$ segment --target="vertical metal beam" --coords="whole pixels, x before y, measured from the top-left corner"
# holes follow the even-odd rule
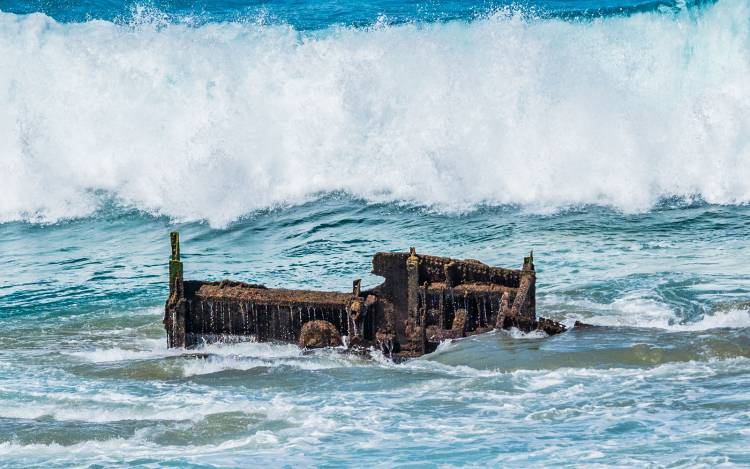
[[[535,318],[536,314],[535,305],[536,307],[535,296],[535,273],[533,259],[533,250],[529,256],[525,257],[520,277],[520,282],[518,290],[511,309],[512,316],[522,316],[530,318]]]
[[[170,294],[165,307],[165,313],[164,322],[167,333],[169,347],[186,347],[186,326],[187,302],[184,297],[183,265],[180,259],[179,233],[175,232],[170,233],[171,251],[171,255],[169,263],[169,290]]]
[[[183,265],[180,259],[180,253],[179,232],[170,232],[171,250],[171,255],[169,263],[169,286],[170,296],[174,295],[178,298],[182,298],[184,296],[183,283]]]
[[[425,330],[421,315],[419,311],[419,260],[414,247],[410,247],[410,256],[406,259],[407,279],[407,303],[408,319],[407,334],[412,346],[412,351],[421,354],[425,353]]]

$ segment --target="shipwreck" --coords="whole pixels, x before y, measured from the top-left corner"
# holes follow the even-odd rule
[[[295,343],[304,348],[333,347],[362,350],[375,349],[396,360],[420,356],[434,351],[440,342],[500,329],[516,328],[525,332],[540,330],[550,335],[565,332],[565,326],[552,320],[536,317],[535,276],[533,253],[524,258],[521,270],[492,267],[473,259],[461,260],[418,253],[411,247],[410,252],[378,253],[372,258],[373,273],[385,279],[383,283],[368,290],[361,289],[361,280],[354,280],[351,292],[310,291],[275,288],[229,280],[219,282],[184,280],[178,232],[171,234],[171,258],[169,262],[169,296],[166,302],[164,321],[169,347],[192,347],[206,343],[246,341]]]

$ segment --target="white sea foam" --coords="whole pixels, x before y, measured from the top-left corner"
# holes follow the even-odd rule
[[[295,358],[303,356],[303,350],[294,344],[277,344],[265,342],[242,342],[238,343],[218,343],[208,344],[195,350],[202,353],[208,353],[213,355],[234,357],[239,356],[261,358],[266,359],[289,358]]]
[[[512,327],[509,331],[502,331],[515,339],[538,339],[548,337],[548,336],[544,331],[538,330],[527,332],[522,331],[516,327]]]
[[[307,420],[317,419],[309,409],[300,408],[292,401],[284,397],[278,396],[259,399],[257,395],[246,396],[229,393],[203,386],[186,386],[178,385],[170,388],[170,392],[146,395],[112,391],[99,388],[82,388],[77,393],[57,391],[41,391],[26,393],[39,401],[28,401],[0,400],[0,417],[19,419],[38,419],[44,417],[50,417],[60,421],[112,422],[129,420],[150,421],[162,420],[169,421],[191,421],[196,422],[212,415],[235,412],[264,415],[271,419],[295,421],[299,425],[314,425]],[[320,424],[319,418],[314,424]]]
[[[306,370],[316,370],[354,366],[363,363],[362,359],[351,355],[342,354],[341,350],[334,348],[309,351],[304,351],[294,344],[278,344],[246,342],[234,344],[210,344],[193,351],[186,352],[209,353],[207,359],[189,360],[183,364],[183,376],[210,374],[227,370],[250,370],[256,368],[265,368],[288,367]]]
[[[723,310],[717,310],[705,313],[699,320],[685,321],[673,307],[663,302],[649,297],[649,291],[634,291],[616,299],[610,303],[598,303],[590,301],[572,301],[570,304],[592,312],[584,317],[574,313],[569,316],[565,323],[571,327],[576,320],[595,325],[606,326],[618,326],[661,329],[672,331],[696,331],[723,328],[750,328],[750,309],[746,307],[739,307]]]
[[[304,201],[323,191],[341,190],[371,201],[406,201],[450,211],[470,209],[478,204],[519,204],[538,211],[580,203],[608,204],[631,212],[646,209],[665,196],[698,194],[711,203],[744,203],[750,201],[750,44],[750,6],[745,0],[724,0],[700,10],[689,9],[677,14],[648,13],[583,22],[531,19],[504,12],[469,23],[386,26],[364,29],[337,28],[303,35],[288,27],[230,23],[189,26],[147,21],[127,26],[101,21],[62,25],[43,15],[0,14],[0,221],[48,221],[91,214],[105,196],[144,210],[184,219],[206,219],[219,226],[256,209]]]
[[[299,359],[295,360],[278,358],[268,359],[263,359],[250,357],[234,356],[223,356],[219,357],[211,357],[201,360],[190,360],[183,365],[183,376],[190,376],[211,374],[223,371],[230,370],[246,371],[257,368],[268,368],[287,367],[296,368],[304,370],[316,370],[334,368],[349,365],[345,361],[339,362],[334,360],[318,359]]]
[[[92,350],[88,350],[69,352],[68,354],[86,361],[96,363],[127,361],[149,359],[180,355],[183,351],[179,349],[169,349],[166,345],[166,340],[162,339],[141,339],[135,345],[141,348],[125,348],[117,346],[110,348],[96,348]]]
[[[698,321],[691,323],[675,325],[671,326],[672,329],[681,330],[703,330],[721,328],[750,328],[750,310],[746,309],[737,308],[724,311],[717,311],[712,314],[706,314]]]
[[[70,352],[66,354],[91,363],[125,362],[187,355],[191,358],[180,363],[184,376],[205,375],[227,370],[239,370],[244,371],[262,367],[268,368],[289,367],[307,370],[315,370],[357,365],[362,363],[362,359],[349,355],[345,355],[336,349],[326,349],[306,352],[293,344],[279,344],[247,342],[226,344],[219,343],[209,344],[193,349],[169,349],[163,339],[141,339],[126,347],[122,346]],[[206,358],[194,358],[195,354],[207,354]]]
[[[740,455],[743,445],[735,436],[742,427],[742,415],[733,411],[710,420],[694,417],[690,412],[706,413],[701,399],[709,396],[713,403],[727,400],[732,407],[742,396],[729,384],[747,375],[748,358],[737,358],[662,364],[651,368],[616,367],[568,368],[487,373],[478,387],[474,376],[447,375],[407,382],[394,381],[392,386],[346,387],[328,391],[277,388],[269,391],[203,386],[192,383],[181,385],[171,384],[159,396],[145,395],[132,396],[91,394],[91,398],[129,403],[127,408],[115,409],[123,415],[117,419],[101,417],[106,409],[102,404],[79,407],[79,419],[94,422],[157,418],[173,421],[146,423],[130,437],[78,442],[68,446],[55,443],[0,441],[0,456],[6,461],[22,461],[27,465],[51,461],[80,465],[136,461],[142,458],[155,458],[178,465],[187,463],[238,466],[250,460],[272,465],[282,463],[296,466],[331,461],[329,441],[343,435],[347,437],[335,442],[340,454],[352,454],[353,463],[365,461],[376,467],[391,467],[403,453],[412,454],[418,447],[435,453],[447,450],[474,454],[490,445],[524,445],[530,432],[550,443],[504,453],[496,465],[541,461],[564,462],[607,456],[609,465],[624,466],[636,454],[639,461],[659,459],[660,463],[669,464],[673,451],[662,455],[647,445],[632,446],[633,436],[611,430],[625,423],[642,426],[655,439],[680,443],[681,458],[727,451]],[[165,433],[179,436],[204,431],[210,414],[245,412],[261,420],[260,426],[251,423],[245,433],[229,428],[217,443],[199,442],[185,445],[182,438],[165,438]],[[71,404],[51,394],[48,415],[60,421],[74,419]],[[580,432],[607,439],[605,446],[597,445],[597,454],[580,442]],[[413,361],[440,370],[452,367],[423,360]],[[159,416],[149,418],[142,407],[147,403]],[[649,393],[659,389],[656,399]],[[387,451],[370,454],[385,447]],[[283,427],[272,423],[284,421]]]
[[[217,452],[244,449],[256,450],[271,449],[277,441],[275,437],[268,432],[261,431],[247,437],[224,441],[218,445],[162,446],[148,441],[144,435],[137,434],[132,438],[115,438],[103,441],[92,440],[72,445],[48,444],[22,444],[14,442],[0,442],[0,455],[7,458],[16,457],[23,457],[24,461],[33,462],[53,460],[57,463],[64,462],[81,468],[80,460],[102,461],[135,460],[139,458],[152,458],[156,456],[177,458],[182,457],[197,459],[204,458],[207,465],[209,461],[214,463],[222,456],[214,456],[213,462],[209,456]]]

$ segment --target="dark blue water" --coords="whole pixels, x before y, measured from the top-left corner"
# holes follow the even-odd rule
[[[702,3],[596,2],[272,2],[0,2],[0,467],[583,467],[745,467],[750,465],[750,266],[750,4],[743,0]],[[579,320],[602,326],[550,337],[501,331],[443,344],[437,352],[404,364],[273,344],[211,345],[202,359],[185,350],[168,350],[161,320],[167,292],[168,232],[180,230],[186,278],[242,280],[278,286],[347,291],[355,277],[369,287],[382,281],[370,273],[373,252],[416,250],[515,268],[534,249],[539,313],[570,325]]]
[[[241,0],[219,1],[163,1],[133,2],[90,0],[84,1],[62,0],[4,0],[0,5],[0,10],[18,14],[44,13],[58,21],[67,22],[82,22],[96,19],[120,22],[128,22],[145,10],[174,22],[189,21],[193,24],[202,24],[211,22],[260,21],[266,24],[288,24],[299,30],[324,29],[335,25],[344,26],[367,27],[386,21],[390,24],[460,20],[469,21],[484,17],[505,9],[512,9],[539,16],[552,16],[572,18],[582,18],[652,11],[675,11],[706,2],[692,0],[688,2],[662,1],[603,0],[582,0],[490,1],[476,2],[460,0],[446,1],[416,1],[382,0],[360,2],[324,1],[310,2],[297,0],[289,1],[247,1]]]

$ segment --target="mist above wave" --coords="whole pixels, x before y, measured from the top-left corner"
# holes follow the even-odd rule
[[[515,204],[541,211],[579,204],[602,204],[628,211],[647,210],[663,197],[698,195],[710,203],[747,203],[750,199],[750,5],[739,0],[726,0],[706,8],[673,14],[648,13],[571,22],[503,13],[468,23],[386,26],[365,29],[333,28],[318,33],[301,33],[288,26],[263,26],[240,23],[212,23],[195,27],[147,22],[126,26],[103,21],[63,25],[43,15],[0,14],[0,221],[48,221],[90,215],[107,195],[128,206],[181,219],[205,219],[218,227],[254,210],[306,201],[322,192],[341,191],[372,202],[403,201],[447,211],[464,211],[480,205]]]

